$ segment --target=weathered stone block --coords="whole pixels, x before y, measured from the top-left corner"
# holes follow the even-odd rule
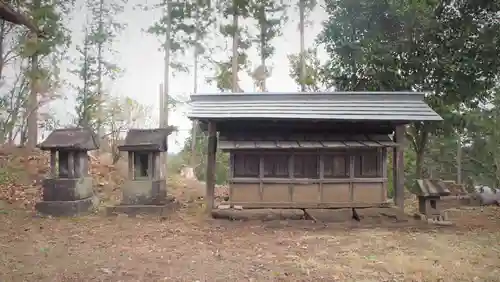
[[[99,199],[94,196],[88,198],[79,200],[71,201],[44,201],[37,203],[35,207],[37,211],[42,214],[56,216],[74,216],[85,215],[91,213],[95,209],[96,209],[99,203]]]
[[[122,205],[161,205],[167,202],[166,182],[163,180],[134,180],[132,181],[128,181],[123,185],[122,190]]]
[[[106,208],[106,213],[108,216],[120,214],[125,214],[131,217],[138,215],[153,215],[162,216],[166,215],[171,212],[177,210],[180,206],[178,202],[172,197],[167,197],[164,204],[160,205],[130,205],[122,204],[115,206],[111,206]]]
[[[43,182],[43,201],[72,201],[84,199],[94,196],[93,195],[92,178],[88,177],[83,178],[69,179],[45,179]]]
[[[164,205],[120,205],[106,208],[106,212],[108,216],[116,215],[121,214],[125,214],[130,217],[134,217],[137,215],[144,215],[163,216],[167,215],[178,208],[178,204],[168,204]]]

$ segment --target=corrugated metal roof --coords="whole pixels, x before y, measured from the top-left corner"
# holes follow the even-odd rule
[[[416,191],[417,196],[422,196],[427,197],[432,196],[436,197],[441,196],[446,196],[451,194],[451,193],[446,184],[439,180],[422,179],[418,179],[417,182],[418,191]]]
[[[295,119],[318,120],[372,120],[401,121],[439,121],[443,119],[424,102],[424,93],[416,92],[354,92],[306,93],[228,93],[206,94],[195,94],[191,95],[189,118],[194,119],[250,119],[254,118],[269,119]]]
[[[309,141],[303,140],[219,140],[218,148],[224,150],[249,149],[287,149],[291,148],[298,149],[312,149],[327,148],[331,149],[336,148],[344,148],[383,147],[393,147],[398,145],[387,135],[361,135],[343,136],[339,135],[338,138],[331,138],[328,140]]]

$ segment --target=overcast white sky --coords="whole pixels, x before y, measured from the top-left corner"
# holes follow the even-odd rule
[[[159,86],[163,81],[163,65],[164,53],[159,49],[162,39],[148,34],[143,31],[160,18],[162,11],[137,11],[132,8],[134,2],[146,3],[145,1],[135,0],[129,2],[126,11],[118,19],[127,23],[127,27],[113,46],[116,51],[115,62],[126,71],[113,85],[107,85],[113,95],[128,96],[135,99],[141,103],[152,106],[155,110],[151,113],[153,120],[158,120],[159,105]],[[270,66],[273,67],[272,77],[268,79],[267,84],[269,91],[278,92],[297,91],[298,87],[289,76],[289,67],[287,55],[299,52],[298,13],[292,8],[289,12],[290,20],[286,25],[280,38],[274,40],[273,44],[276,48],[276,52],[269,62]],[[178,152],[182,146],[184,139],[189,135],[190,121],[185,117],[186,107],[182,107],[175,111],[170,113],[170,123],[179,127],[180,131],[169,138],[169,152]],[[179,73],[170,78],[170,94],[187,101],[193,88],[193,74]],[[311,13],[312,24],[306,29],[306,47],[312,47],[314,39],[321,29],[321,23],[326,17],[324,11],[319,8]],[[74,113],[74,91],[68,90],[67,100],[51,105],[63,121],[70,122],[70,118]],[[73,42],[82,42],[82,27],[85,16],[82,12],[74,15],[71,28],[73,29]],[[205,78],[213,75],[213,71],[206,69],[200,71],[198,85],[199,92],[217,92],[216,88],[206,83]],[[241,87],[248,92],[254,89],[252,81],[245,75],[241,75]],[[255,50],[250,50],[250,59],[256,67],[259,61]],[[189,60],[185,61],[190,64]]]

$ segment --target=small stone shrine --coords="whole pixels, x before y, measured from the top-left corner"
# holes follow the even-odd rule
[[[140,213],[149,214],[157,214],[162,215],[176,206],[175,198],[167,196],[166,177],[161,175],[161,171],[160,154],[167,151],[167,136],[173,132],[173,127],[158,129],[132,129],[128,132],[123,145],[119,147],[120,151],[127,152],[128,158],[128,181],[125,182],[122,188],[122,199],[120,204],[112,207],[108,207],[107,211],[108,215],[120,213],[128,214],[133,216]]]
[[[89,175],[89,160],[88,151],[98,149],[99,145],[98,140],[94,133],[90,129],[82,128],[55,129],[38,147],[42,150],[50,151],[50,176],[43,181],[43,194],[42,201],[36,204],[36,210],[42,214],[57,216],[75,216],[89,213],[95,209],[98,203],[98,199],[94,195],[93,190],[92,179]]]
[[[441,197],[450,195],[451,193],[445,183],[441,181],[437,180],[419,179],[417,182],[417,189],[416,194],[418,198],[418,202],[419,216],[433,222],[436,221],[447,221],[446,215],[443,211],[441,204]]]

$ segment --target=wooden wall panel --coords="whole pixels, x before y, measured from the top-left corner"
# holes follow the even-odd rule
[[[293,188],[293,194],[292,198],[294,202],[301,203],[320,203],[320,199],[321,197],[319,188],[319,184],[296,184]]]
[[[385,192],[383,183],[380,182],[376,183],[353,183],[353,202],[364,203],[380,203],[384,201],[384,196]]]
[[[260,199],[259,184],[254,184],[248,183],[250,184],[231,184],[230,190],[231,189],[232,189],[230,199],[231,202],[260,202]]]
[[[350,202],[350,192],[349,183],[340,183],[338,184],[323,184],[323,188],[322,201],[324,203],[346,203]]]
[[[263,192],[262,190],[263,198],[263,202],[283,203],[287,203],[291,202],[291,199],[289,189],[289,185],[287,184],[268,184],[264,183],[263,186]]]

